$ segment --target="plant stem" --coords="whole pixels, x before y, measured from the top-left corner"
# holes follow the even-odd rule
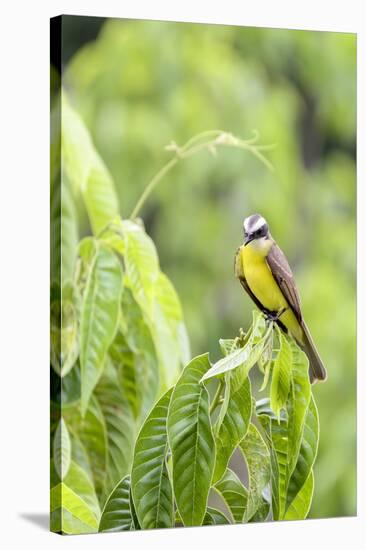
[[[205,149],[214,153],[217,146],[226,146],[239,148],[250,152],[271,170],[273,170],[272,165],[260,151],[272,149],[272,145],[257,145],[258,133],[251,139],[245,141],[235,137],[229,133],[218,130],[211,130],[200,133],[188,140],[184,145],[180,147],[174,143],[166,148],[170,150],[175,151],[176,155],[157,173],[147,185],[133,210],[130,216],[131,219],[136,218],[146,200],[156,186],[171,169],[181,160],[186,159],[195,154]]]
[[[224,385],[224,380],[220,378],[218,387],[210,408],[210,413],[211,415],[220,403],[221,393]]]
[[[137,203],[130,217],[132,219],[136,218],[145,201],[154,188],[157,184],[165,175],[168,172],[177,164],[179,159],[178,157],[174,157],[156,174],[146,187],[140,198]]]
[[[216,138],[220,135],[224,133],[222,130],[210,130],[199,133],[188,140],[182,148],[182,151],[185,151],[198,141],[199,141],[205,138],[212,137],[210,138],[214,137]]]

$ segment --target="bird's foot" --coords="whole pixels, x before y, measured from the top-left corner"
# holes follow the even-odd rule
[[[277,322],[283,314],[287,309],[287,307],[283,307],[280,311],[276,312],[274,312],[268,311],[264,313],[267,322]]]

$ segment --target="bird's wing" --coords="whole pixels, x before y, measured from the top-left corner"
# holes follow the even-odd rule
[[[259,309],[264,312],[269,312],[261,303],[253,293],[250,288],[245,278],[241,260],[241,247],[239,247],[236,252],[234,260],[234,269],[235,275],[239,280],[244,289]]]
[[[284,254],[277,244],[274,242],[266,258],[269,267],[286,300],[300,323],[302,322],[302,315],[299,295],[297,290],[292,272],[287,260]]]

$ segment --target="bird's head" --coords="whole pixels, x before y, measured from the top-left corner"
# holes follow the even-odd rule
[[[243,223],[244,237],[244,244],[245,246],[252,242],[259,245],[265,243],[270,237],[268,224],[264,218],[259,214],[254,214],[244,219]]]

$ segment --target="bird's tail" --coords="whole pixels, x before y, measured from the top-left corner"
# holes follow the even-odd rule
[[[309,330],[304,321],[301,324],[302,326],[304,337],[303,343],[301,345],[302,349],[306,354],[309,360],[309,374],[311,383],[312,383],[318,380],[321,381],[325,381],[327,377],[327,372],[322,361],[320,357],[310,334]]]

